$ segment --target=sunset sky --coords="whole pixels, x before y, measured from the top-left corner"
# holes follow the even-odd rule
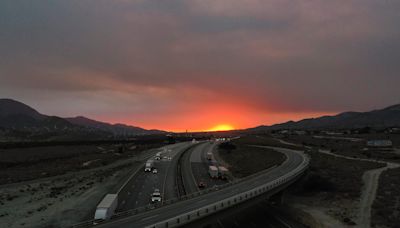
[[[297,0],[156,0],[112,0],[62,0],[40,1],[1,0],[0,5],[0,97],[19,100],[46,114],[67,117],[81,115],[100,120],[114,123],[119,122],[142,127],[176,131],[192,131],[217,129],[218,124],[237,129],[265,125],[352,110],[365,111],[400,103],[400,1],[396,0]]]

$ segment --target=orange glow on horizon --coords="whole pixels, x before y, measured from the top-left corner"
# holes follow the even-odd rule
[[[297,121],[306,118],[314,118],[334,114],[336,113],[320,112],[281,113],[267,112],[254,112],[243,109],[226,108],[224,111],[211,108],[204,108],[208,110],[214,110],[211,112],[200,112],[186,113],[182,115],[165,115],[161,117],[157,116],[144,116],[140,118],[135,118],[134,122],[131,118],[121,117],[123,118],[111,118],[104,116],[94,116],[93,119],[97,119],[103,121],[115,124],[116,123],[122,123],[147,129],[156,129],[174,132],[183,132],[187,131],[192,132],[221,131],[233,130],[250,128],[262,125],[271,125],[286,122],[290,120]]]
[[[221,124],[217,125],[210,129],[204,131],[224,131],[235,130],[235,129],[232,125],[228,124]]]

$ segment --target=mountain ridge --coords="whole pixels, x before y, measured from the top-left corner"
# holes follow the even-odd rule
[[[122,124],[112,124],[99,121],[80,116],[72,118],[64,118],[56,116],[51,116],[42,114],[35,109],[19,101],[7,98],[2,98],[0,101],[0,127],[3,131],[24,132],[24,135],[49,135],[71,134],[71,133],[81,135],[99,135],[104,138],[108,133],[109,137],[116,136],[120,136],[152,134],[158,134],[165,133],[164,131],[156,130],[147,130],[139,127]]]
[[[336,115],[330,116],[323,116],[315,118],[309,118],[298,121],[289,121],[284,123],[276,124],[269,126],[264,125],[258,126],[254,128],[250,128],[247,130],[270,130],[293,129],[317,130],[324,129],[351,129],[367,127],[381,128],[394,127],[400,127],[400,104],[396,104],[385,108],[364,112],[357,112],[353,111],[343,112]]]

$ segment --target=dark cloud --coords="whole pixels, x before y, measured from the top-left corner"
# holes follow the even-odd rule
[[[257,0],[241,1],[237,0],[147,1],[10,1],[0,2],[0,96],[18,98],[37,105],[43,110],[51,113],[82,114],[139,118],[144,124],[146,112],[156,121],[158,113],[167,113],[171,115],[188,114],[214,102],[221,106],[228,104],[258,115],[265,115],[257,121],[268,121],[265,113],[311,112],[334,112],[346,110],[366,110],[399,102],[400,93],[396,85],[400,84],[400,63],[400,30],[398,26],[400,1],[353,0],[349,1],[323,1]],[[57,100],[79,103],[76,109],[70,106],[56,107]]]

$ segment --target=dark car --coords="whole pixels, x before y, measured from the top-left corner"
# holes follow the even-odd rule
[[[202,181],[201,180],[198,184],[198,187],[201,189],[206,187],[206,183]]]

